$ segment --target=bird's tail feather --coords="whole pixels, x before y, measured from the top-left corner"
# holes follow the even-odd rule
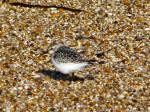
[[[87,61],[89,64],[104,64],[106,62],[104,61],[100,61],[92,59]]]
[[[98,63],[98,61],[93,59],[86,61],[90,64],[94,64]]]

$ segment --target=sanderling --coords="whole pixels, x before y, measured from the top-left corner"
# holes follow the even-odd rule
[[[96,60],[87,60],[85,59],[78,53],[73,49],[67,46],[63,45],[57,45],[55,48],[53,53],[52,54],[52,60],[51,58],[53,65],[54,63],[55,68],[60,72],[64,74],[67,74],[72,73],[72,72],[81,70],[81,69],[86,67],[96,62],[94,61]]]

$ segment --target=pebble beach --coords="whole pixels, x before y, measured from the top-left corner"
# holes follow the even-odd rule
[[[114,0],[110,1],[106,0],[1,0],[0,3],[0,112],[150,112],[150,2],[147,0]],[[61,74],[56,70],[51,62],[51,57],[50,53],[53,49],[54,46],[59,44],[65,44],[76,50],[89,59],[95,59],[101,63],[99,63],[86,68],[81,71],[74,72],[74,76]]]

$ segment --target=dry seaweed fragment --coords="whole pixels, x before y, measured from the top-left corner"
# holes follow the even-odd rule
[[[23,3],[17,2],[8,2],[10,5],[15,6],[27,7],[32,8],[56,8],[60,10],[63,10],[61,9],[66,10],[73,12],[77,12],[77,13],[85,10],[80,9],[76,9],[62,6],[52,5],[47,6],[45,5],[35,5]],[[6,2],[8,1],[3,1]]]

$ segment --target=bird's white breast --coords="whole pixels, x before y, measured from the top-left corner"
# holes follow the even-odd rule
[[[52,61],[55,67],[62,73],[67,74],[77,70],[79,70],[83,68],[89,64],[87,62],[81,63],[56,63],[52,58]]]

